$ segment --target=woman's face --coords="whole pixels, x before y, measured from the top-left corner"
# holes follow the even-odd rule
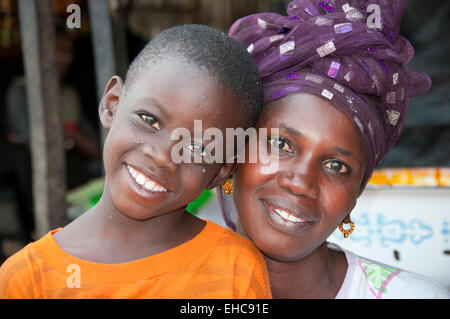
[[[351,121],[342,113],[323,99],[314,95],[301,93],[289,95],[266,106],[259,119],[256,128],[266,128],[269,134],[273,127],[279,129],[279,136],[268,135],[268,143],[261,144],[267,147],[267,152],[261,152],[257,162],[239,164],[233,178],[234,194],[234,201],[239,214],[239,222],[242,230],[266,256],[279,261],[294,261],[306,257],[322,244],[351,211],[356,203],[365,169],[365,156],[361,140]],[[278,157],[278,169],[268,170],[263,164]],[[268,153],[267,158],[262,158],[261,154]]]

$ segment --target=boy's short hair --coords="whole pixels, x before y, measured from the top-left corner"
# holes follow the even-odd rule
[[[253,126],[256,122],[260,112],[262,103],[262,88],[259,71],[252,57],[238,42],[219,30],[203,25],[190,24],[173,27],[165,30],[152,39],[144,48],[133,61],[128,69],[124,86],[125,90],[130,87],[137,78],[153,64],[165,58],[171,57],[185,59],[187,63],[206,69],[211,75],[216,77],[225,87],[231,90],[242,103],[242,109],[247,126]]]

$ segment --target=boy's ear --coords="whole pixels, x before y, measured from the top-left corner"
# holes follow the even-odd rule
[[[113,76],[108,82],[105,89],[102,99],[99,106],[99,116],[103,127],[107,130],[109,130],[116,113],[120,100],[123,88],[123,83],[122,79],[118,76]]]
[[[207,187],[208,191],[220,185],[228,178],[230,178],[233,174],[236,168],[237,167],[235,163],[225,163],[220,169],[219,171],[210,182]]]

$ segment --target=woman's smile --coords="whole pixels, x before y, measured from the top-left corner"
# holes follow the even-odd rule
[[[286,232],[302,232],[306,230],[312,226],[314,222],[310,217],[306,217],[305,213],[300,207],[293,203],[289,202],[282,198],[266,198],[262,199],[259,199],[264,208],[265,215],[267,219],[273,226],[281,231]]]

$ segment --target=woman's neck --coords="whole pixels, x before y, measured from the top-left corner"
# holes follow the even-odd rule
[[[265,256],[266,261],[269,272],[272,294],[274,299],[289,299],[312,298],[318,298],[322,299],[329,298],[335,298],[344,280],[347,269],[347,263],[344,253],[335,251],[328,248],[326,242],[306,257],[296,261],[288,262],[281,262]]]

